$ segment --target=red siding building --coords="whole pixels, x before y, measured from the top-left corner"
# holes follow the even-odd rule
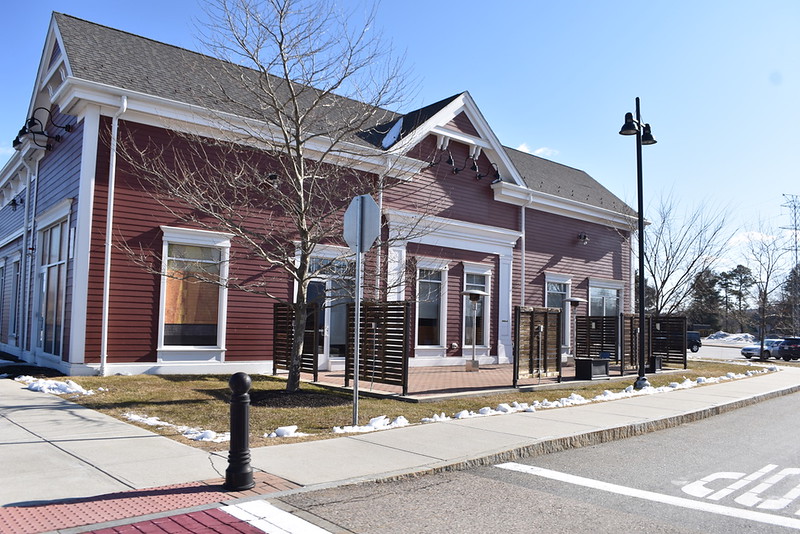
[[[165,146],[164,158],[190,147],[175,131],[196,128],[211,139],[224,134],[207,119],[224,113],[231,125],[238,110],[221,108],[185,89],[186,75],[200,76],[219,67],[216,59],[58,13],[52,19],[25,124],[42,124],[42,130],[21,131],[14,154],[0,172],[0,351],[37,364],[54,367],[68,374],[121,373],[162,373],[271,372],[275,301],[291,301],[296,283],[283,271],[254,258],[241,239],[223,228],[194,224],[180,201],[155,197],[137,170],[121,156],[130,145]],[[381,191],[382,243],[367,260],[375,265],[382,299],[412,301],[412,366],[461,365],[474,349],[482,363],[511,361],[514,306],[560,306],[571,319],[577,314],[611,315],[632,309],[630,232],[637,214],[588,174],[502,145],[467,92],[407,113],[384,112],[385,121],[364,132],[361,158],[342,165],[374,181],[391,180],[394,185]],[[327,304],[320,312],[320,366],[329,369],[343,366],[346,337],[345,307],[329,305],[347,300],[353,276],[317,276],[309,286],[309,296]],[[312,263],[337,261],[350,254],[341,239],[332,239],[313,250]],[[261,294],[232,284],[187,284],[187,275],[219,280],[260,280]],[[474,318],[464,290],[484,291]],[[564,321],[564,354],[571,352],[570,321]],[[390,154],[403,164],[377,174]],[[136,250],[155,260],[136,262]]]

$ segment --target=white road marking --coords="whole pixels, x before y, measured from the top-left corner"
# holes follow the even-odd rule
[[[500,468],[520,472],[612,493],[670,505],[737,518],[796,529],[800,529],[800,519],[769,514],[755,511],[736,508],[657,493],[628,487],[542,468],[520,464],[514,462],[495,465]]]
[[[256,500],[234,505],[221,507],[221,510],[260,529],[268,534],[329,534],[329,532],[290,513],[282,510],[263,500]]]

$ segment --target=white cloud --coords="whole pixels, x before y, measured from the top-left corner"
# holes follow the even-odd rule
[[[557,156],[559,154],[558,150],[547,147],[541,147],[533,151],[533,154],[541,157],[545,157],[549,158]]]
[[[776,240],[777,236],[765,234],[757,231],[748,231],[744,232],[741,232],[733,236],[728,243],[729,246],[739,246],[754,242],[770,242]]]
[[[558,150],[547,147],[541,147],[533,150],[525,143],[521,143],[516,149],[523,152],[546,158],[553,157],[559,154]]]

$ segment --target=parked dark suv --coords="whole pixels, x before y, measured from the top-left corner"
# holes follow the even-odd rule
[[[687,331],[686,335],[687,343],[687,348],[693,352],[697,352],[702,345],[700,337],[700,333],[696,331]]]
[[[780,357],[787,361],[800,359],[800,338],[796,337],[785,338],[780,345],[778,351]]]

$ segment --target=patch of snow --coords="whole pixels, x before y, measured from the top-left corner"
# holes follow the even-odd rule
[[[86,390],[75,382],[71,380],[62,381],[49,379],[37,379],[27,375],[15,377],[14,381],[26,384],[28,390],[59,395],[66,394],[93,395],[94,391],[90,390]]]
[[[206,430],[183,426],[176,425],[161,420],[157,417],[149,417],[131,413],[126,413],[122,415],[128,420],[142,424],[164,428],[172,428],[188,439],[195,441],[205,441],[218,443],[230,441],[230,435],[228,432],[218,433],[210,430]]]
[[[706,339],[718,342],[736,344],[742,343],[751,344],[756,341],[756,337],[751,334],[745,333],[733,334],[722,331],[718,331],[708,336]]]
[[[333,427],[333,433],[361,433],[406,426],[410,423],[403,415],[398,417],[391,422],[387,416],[383,415],[371,419],[367,425],[359,426],[355,426]]]
[[[263,436],[267,438],[284,437],[295,437],[306,436],[307,434],[301,432],[297,432],[298,426],[296,425],[291,425],[289,426],[279,427],[273,432]]]

